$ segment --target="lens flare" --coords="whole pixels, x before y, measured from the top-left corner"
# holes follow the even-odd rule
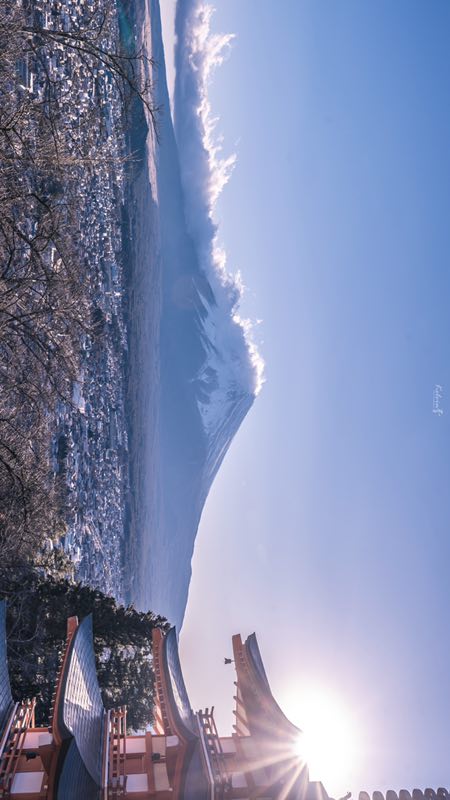
[[[290,717],[303,731],[294,747],[295,753],[307,761],[311,780],[317,780],[323,783],[329,794],[339,796],[347,791],[352,769],[358,756],[358,738],[352,717],[339,698],[326,690],[314,689],[292,698],[283,705]]]

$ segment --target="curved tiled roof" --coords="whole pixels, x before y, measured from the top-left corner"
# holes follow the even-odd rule
[[[254,716],[249,714],[250,731],[253,727],[252,723],[256,723],[256,730],[260,729],[261,717],[261,711],[263,707],[266,714],[270,714],[272,729],[279,729],[287,737],[292,737],[295,741],[301,733],[300,729],[290,722],[276,701],[271,691],[269,683],[266,675],[256,636],[253,632],[246,640],[245,648],[248,664],[251,668],[251,676],[252,684],[254,688],[258,687],[262,703]],[[251,691],[249,699],[253,700],[253,694]],[[266,717],[262,717],[263,725],[266,721]]]
[[[304,798],[309,784],[309,775],[306,761],[297,754],[297,745],[301,732],[285,715],[277,703],[271,691],[255,634],[251,634],[243,644],[240,634],[236,634],[233,638],[233,650],[235,659],[237,678],[236,705],[236,732],[238,737],[253,735],[263,750],[270,771],[267,777],[274,789],[278,786],[280,793],[283,786],[285,800],[300,800]]]
[[[68,665],[65,671],[62,687],[62,700],[58,708],[58,725],[64,739],[74,737],[81,760],[93,781],[100,787],[102,778],[102,761],[105,712],[98,683],[93,642],[92,619],[91,615],[84,619],[75,632],[71,646]],[[64,764],[61,774],[61,780],[65,769]]]
[[[245,644],[250,655],[255,669],[261,681],[266,687],[269,692],[271,691],[260,652],[255,632],[247,637]]]
[[[96,800],[100,800],[100,790],[97,784],[92,778],[85,766],[84,761],[77,746],[75,739],[72,739],[65,757],[58,784],[57,796],[57,800]]]
[[[198,742],[191,756],[184,781],[183,796],[183,800],[208,800],[211,796],[211,791],[209,783],[206,777],[205,771],[200,750],[200,742]]]
[[[172,708],[176,712],[182,727],[187,735],[187,738],[197,737],[198,735],[195,723],[195,717],[192,711],[184,681],[179,657],[177,637],[175,628],[171,628],[165,637],[164,644],[165,665],[174,703]]]
[[[13,707],[13,700],[11,692],[8,670],[7,659],[6,626],[6,605],[5,601],[0,601],[0,739]]]

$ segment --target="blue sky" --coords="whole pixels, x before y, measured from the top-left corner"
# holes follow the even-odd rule
[[[264,320],[255,331],[266,362],[266,383],[235,440],[211,491],[198,535],[188,609],[180,641],[186,679],[194,707],[214,704],[221,731],[230,730],[234,674],[221,665],[232,633],[256,631],[273,691],[288,715],[302,728],[309,696],[333,697],[352,729],[358,748],[328,791],[449,786],[450,641],[447,622],[450,596],[449,479],[450,362],[449,358],[450,64],[450,6],[445,2],[354,2],[239,0],[215,0],[214,31],[237,34],[230,57],[215,75],[209,94],[226,153],[237,152],[237,167],[216,208],[230,269],[240,269],[248,289],[243,302],[244,315]],[[441,385],[440,414],[433,413],[434,386]],[[163,0],[168,48],[171,2]]]

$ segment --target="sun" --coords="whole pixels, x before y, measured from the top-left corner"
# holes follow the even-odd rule
[[[301,695],[295,696],[290,704],[286,706],[288,713],[303,732],[295,746],[296,752],[308,763],[311,780],[321,780],[330,795],[335,796],[344,795],[349,788],[355,761],[358,757],[358,737],[354,720],[339,698],[326,690],[315,688]]]

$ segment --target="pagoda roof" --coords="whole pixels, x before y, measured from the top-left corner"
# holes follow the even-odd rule
[[[55,710],[58,733],[62,740],[62,758],[59,765],[58,789],[57,798],[66,798],[64,786],[69,785],[68,776],[77,768],[82,775],[86,772],[86,786],[91,784],[98,789],[102,784],[102,765],[105,728],[105,712],[97,677],[93,639],[92,616],[88,615],[76,629],[69,643],[63,667],[59,700]],[[86,792],[86,800],[96,796]]]
[[[192,741],[198,737],[198,729],[194,712],[191,707],[184,680],[179,656],[178,643],[176,630],[173,626],[165,635],[157,629],[153,631],[154,660],[157,672],[157,700],[162,711],[164,733],[177,735],[187,742]],[[158,670],[160,674],[158,680]]]
[[[178,642],[175,628],[171,628],[165,635],[159,628],[152,631],[153,649],[153,660],[155,672],[156,699],[155,720],[158,733],[177,736],[179,741],[173,786],[174,797],[182,797],[188,800],[207,800],[209,787],[201,754],[200,734],[197,719],[191,707],[185,684],[179,659]]]
[[[206,775],[201,749],[200,741],[198,741],[192,753],[184,780],[183,795],[183,800],[210,800],[211,796],[211,787]]]
[[[302,733],[284,714],[272,694],[263,663],[255,633],[248,637],[244,644],[239,633],[233,637],[233,649],[237,676],[236,707],[235,711],[236,719],[235,727],[238,741],[243,737],[253,737],[261,742],[261,752],[264,752],[264,767],[268,772],[273,785],[279,785],[281,794],[286,800],[300,800],[304,799],[309,779],[307,763],[297,754],[297,743]]]
[[[88,771],[75,739],[72,739],[65,754],[63,765],[58,783],[57,796],[57,800],[81,800],[100,800],[101,794],[101,790]]]
[[[233,647],[237,678],[236,714],[237,720],[236,726],[238,734],[268,735],[273,736],[275,730],[283,739],[297,741],[302,732],[285,715],[273,696],[265,670],[255,633],[252,633],[243,644],[240,634],[233,636]]]

